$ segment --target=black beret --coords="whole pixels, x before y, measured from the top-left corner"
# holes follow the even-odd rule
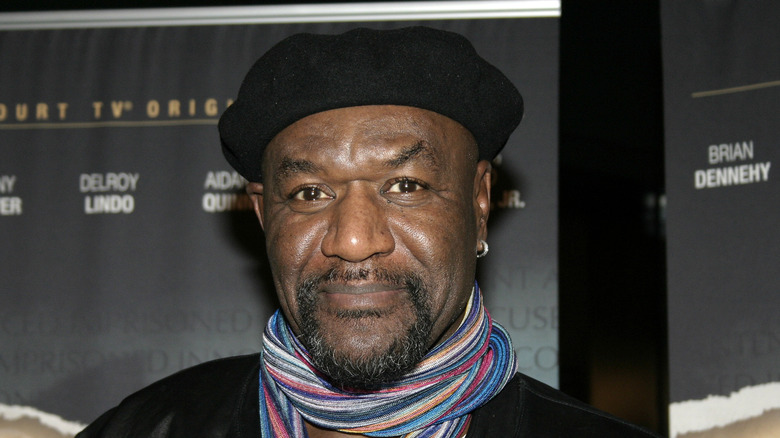
[[[480,57],[467,39],[455,33],[423,27],[410,27],[392,30],[355,29],[339,35],[296,34],[276,44],[255,63],[246,76],[235,101],[224,113],[218,123],[223,152],[228,162],[243,176],[251,181],[262,181],[262,158],[266,145],[283,129],[306,116],[331,109],[368,105],[399,105],[416,107],[436,112],[457,121],[472,133],[478,143],[480,159],[491,159],[496,156],[524,115],[522,97],[508,79],[496,68]]]

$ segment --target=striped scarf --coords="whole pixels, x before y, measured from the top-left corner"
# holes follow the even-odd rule
[[[516,360],[509,336],[501,326],[493,323],[483,304],[480,289],[475,285],[461,325],[451,337],[431,350],[412,371],[391,385],[375,391],[350,392],[334,387],[316,371],[307,352],[294,335],[279,310],[271,317],[264,333],[260,385],[260,422],[262,438],[289,437],[307,437],[303,419],[322,428],[377,437],[459,437],[468,427],[471,412],[497,395],[516,372]]]

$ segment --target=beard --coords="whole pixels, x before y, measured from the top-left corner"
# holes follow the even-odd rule
[[[311,276],[301,282],[296,291],[301,323],[301,342],[307,349],[314,365],[327,376],[334,386],[344,389],[375,390],[390,382],[397,380],[410,371],[420,362],[427,352],[432,326],[431,310],[426,298],[430,295],[420,279],[415,273],[401,272],[393,272],[383,269],[363,269],[341,270],[331,269],[324,274]],[[384,351],[374,351],[356,358],[350,356],[328,341],[317,317],[319,307],[319,288],[326,284],[368,279],[385,282],[405,290],[414,314],[414,319],[404,333],[394,339]],[[347,324],[350,320],[389,317],[378,310],[336,310],[335,317]]]

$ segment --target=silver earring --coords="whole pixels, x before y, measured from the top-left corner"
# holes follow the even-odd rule
[[[481,258],[488,254],[488,250],[489,252],[489,247],[486,241],[479,238],[479,242],[481,242],[483,249],[480,251],[478,248],[476,256],[477,258]]]

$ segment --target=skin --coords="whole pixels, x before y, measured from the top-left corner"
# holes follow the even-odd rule
[[[266,148],[263,165],[264,183],[251,182],[247,189],[266,237],[268,255],[281,308],[295,334],[301,336],[302,319],[296,289],[306,278],[332,270],[373,269],[415,273],[426,287],[425,300],[431,314],[431,330],[427,340],[429,349],[445,339],[459,326],[473,285],[479,239],[486,239],[490,199],[490,163],[477,160],[477,147],[472,135],[457,122],[431,111],[402,106],[361,106],[326,111],[305,117],[280,132]],[[385,354],[393,341],[404,335],[417,318],[407,291],[394,283],[371,275],[362,279],[337,280],[317,286],[315,315],[325,342],[350,361]],[[306,425],[311,437],[355,436]]]

